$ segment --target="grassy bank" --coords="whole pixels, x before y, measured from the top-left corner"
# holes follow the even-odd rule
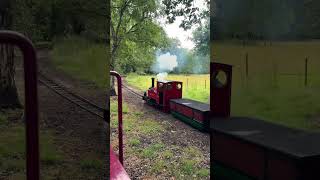
[[[91,81],[95,83],[101,87],[106,87],[109,81],[108,77],[108,65],[107,50],[105,45],[101,44],[97,44],[80,37],[73,37],[57,39],[54,45],[53,54],[53,61],[56,66],[60,69],[68,73],[73,76],[84,80]]]
[[[25,168],[26,170],[25,161],[25,150],[26,146],[25,141],[25,130],[24,123],[22,123],[21,119],[17,119],[21,115],[20,111],[11,111],[7,113],[0,113],[0,175],[0,179],[4,178],[13,179],[25,179]],[[53,137],[50,132],[40,132],[40,153],[41,173],[41,177],[47,179],[54,178],[56,175],[58,167],[62,165],[64,158],[63,154],[55,147]]]
[[[132,171],[143,172],[144,176],[138,178],[145,179],[157,179],[157,177],[161,177],[163,179],[209,179],[209,166],[205,165],[208,160],[206,159],[198,148],[194,146],[182,147],[166,142],[162,137],[165,132],[168,129],[167,124],[159,122],[153,119],[147,119],[144,114],[125,104],[123,107],[124,118],[125,148],[124,153],[125,159],[125,166],[129,172],[134,173]],[[116,100],[111,100],[111,128],[113,132],[117,129],[117,105]],[[111,141],[114,151],[118,148],[117,134],[112,132]]]

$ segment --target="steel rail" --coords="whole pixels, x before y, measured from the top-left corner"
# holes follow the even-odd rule
[[[122,86],[128,90],[130,92],[135,95],[139,97],[143,97],[144,96],[136,92],[129,87],[125,85],[122,84]]]
[[[44,75],[42,72],[38,72],[39,76],[40,75],[39,77],[42,77],[47,80],[55,84],[55,85],[59,86],[65,90],[63,91],[65,91],[71,94],[79,99],[80,99],[85,102],[98,109],[101,111],[104,111],[105,109],[93,103],[85,98],[81,96],[76,94],[68,89],[68,88],[61,84],[59,84],[53,80]]]
[[[90,113],[103,119],[108,122],[108,117],[105,116],[107,110],[95,104],[83,97],[74,93],[69,90],[64,86],[58,83],[47,77],[43,74],[39,72],[38,74],[40,75],[38,81],[43,84],[48,88],[65,99],[74,104],[85,110]],[[103,115],[99,114],[102,113],[103,113]]]

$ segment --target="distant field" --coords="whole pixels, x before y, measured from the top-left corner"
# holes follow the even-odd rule
[[[319,52],[320,42],[316,41],[310,42],[272,42],[271,46],[268,42],[266,46],[262,43],[256,45],[246,46],[239,44],[231,44],[219,42],[213,45],[212,51],[215,61],[234,65],[233,66],[232,101],[232,115],[237,116],[246,116],[255,117],[292,127],[316,131],[320,131],[320,50]],[[169,75],[167,79],[174,80],[180,80],[184,82],[183,97],[189,98],[205,102],[209,102],[209,75]],[[126,78],[129,84],[144,90],[151,86],[151,76],[140,76],[132,74]],[[305,58],[308,57],[308,87],[304,87]],[[246,76],[246,67],[245,62],[246,52],[248,55],[248,79]],[[207,87],[203,86],[206,80]],[[188,85],[186,88],[186,82],[188,78]]]
[[[310,41],[308,42],[268,42],[265,44],[261,42],[255,45],[245,46],[238,44],[234,44],[218,42],[212,44],[212,53],[215,61],[233,65],[233,77],[232,114],[257,117],[294,127],[312,130],[320,130],[320,94],[318,93],[320,90],[320,41]],[[305,74],[305,59],[308,58],[307,75],[307,87],[304,86]],[[246,76],[246,54],[248,54],[248,79]]]
[[[312,87],[320,87],[320,53],[319,49],[320,45],[320,41],[310,41],[308,42],[271,42],[273,43],[268,42],[265,46],[262,42],[255,45],[245,46],[238,44],[234,44],[218,42],[212,44],[212,48],[213,60],[217,62],[221,62],[233,65],[234,79],[234,85],[239,86],[243,86],[246,82],[246,54],[248,54],[248,67],[249,81],[253,87],[256,85],[269,87],[274,86],[293,88],[304,87],[305,59],[308,58],[308,84]],[[259,81],[258,85],[255,81]]]

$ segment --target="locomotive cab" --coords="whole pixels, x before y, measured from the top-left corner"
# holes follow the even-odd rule
[[[156,106],[163,110],[165,112],[169,112],[170,108],[169,100],[173,99],[178,99],[182,98],[182,82],[178,81],[172,81],[158,80],[157,83],[156,87],[154,87],[154,78],[152,78],[152,85],[144,95],[143,99],[149,104]]]

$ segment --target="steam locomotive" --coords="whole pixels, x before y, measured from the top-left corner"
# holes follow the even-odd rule
[[[205,130],[209,127],[208,120],[210,109],[209,105],[207,104],[188,99],[182,99],[182,88],[183,83],[179,81],[168,81],[158,80],[156,87],[154,86],[155,78],[152,78],[151,81],[152,86],[144,93],[143,99],[150,105],[158,108],[164,112],[171,113],[175,117],[184,122],[189,124],[194,127],[200,130]]]
[[[223,64],[214,63],[216,65],[212,67],[214,72],[218,72],[212,76],[212,82],[216,88],[214,88],[210,91],[215,91],[222,96],[216,98],[215,103],[217,111],[210,111],[210,105],[205,103],[200,102],[189,99],[182,98],[182,90],[183,86],[182,82],[178,81],[170,81],[158,80],[155,87],[155,78],[151,78],[151,87],[143,94],[143,99],[146,103],[159,109],[166,113],[171,113],[175,117],[180,120],[202,131],[207,131],[210,125],[209,121],[211,116],[220,116],[218,115],[227,116],[230,114],[230,95],[227,93],[231,93],[229,85],[231,84],[231,79],[227,79],[225,78],[221,80],[217,78],[219,73],[222,74],[226,72],[222,71],[217,71]],[[223,103],[220,99],[224,96]],[[227,77],[225,73],[223,77]]]

